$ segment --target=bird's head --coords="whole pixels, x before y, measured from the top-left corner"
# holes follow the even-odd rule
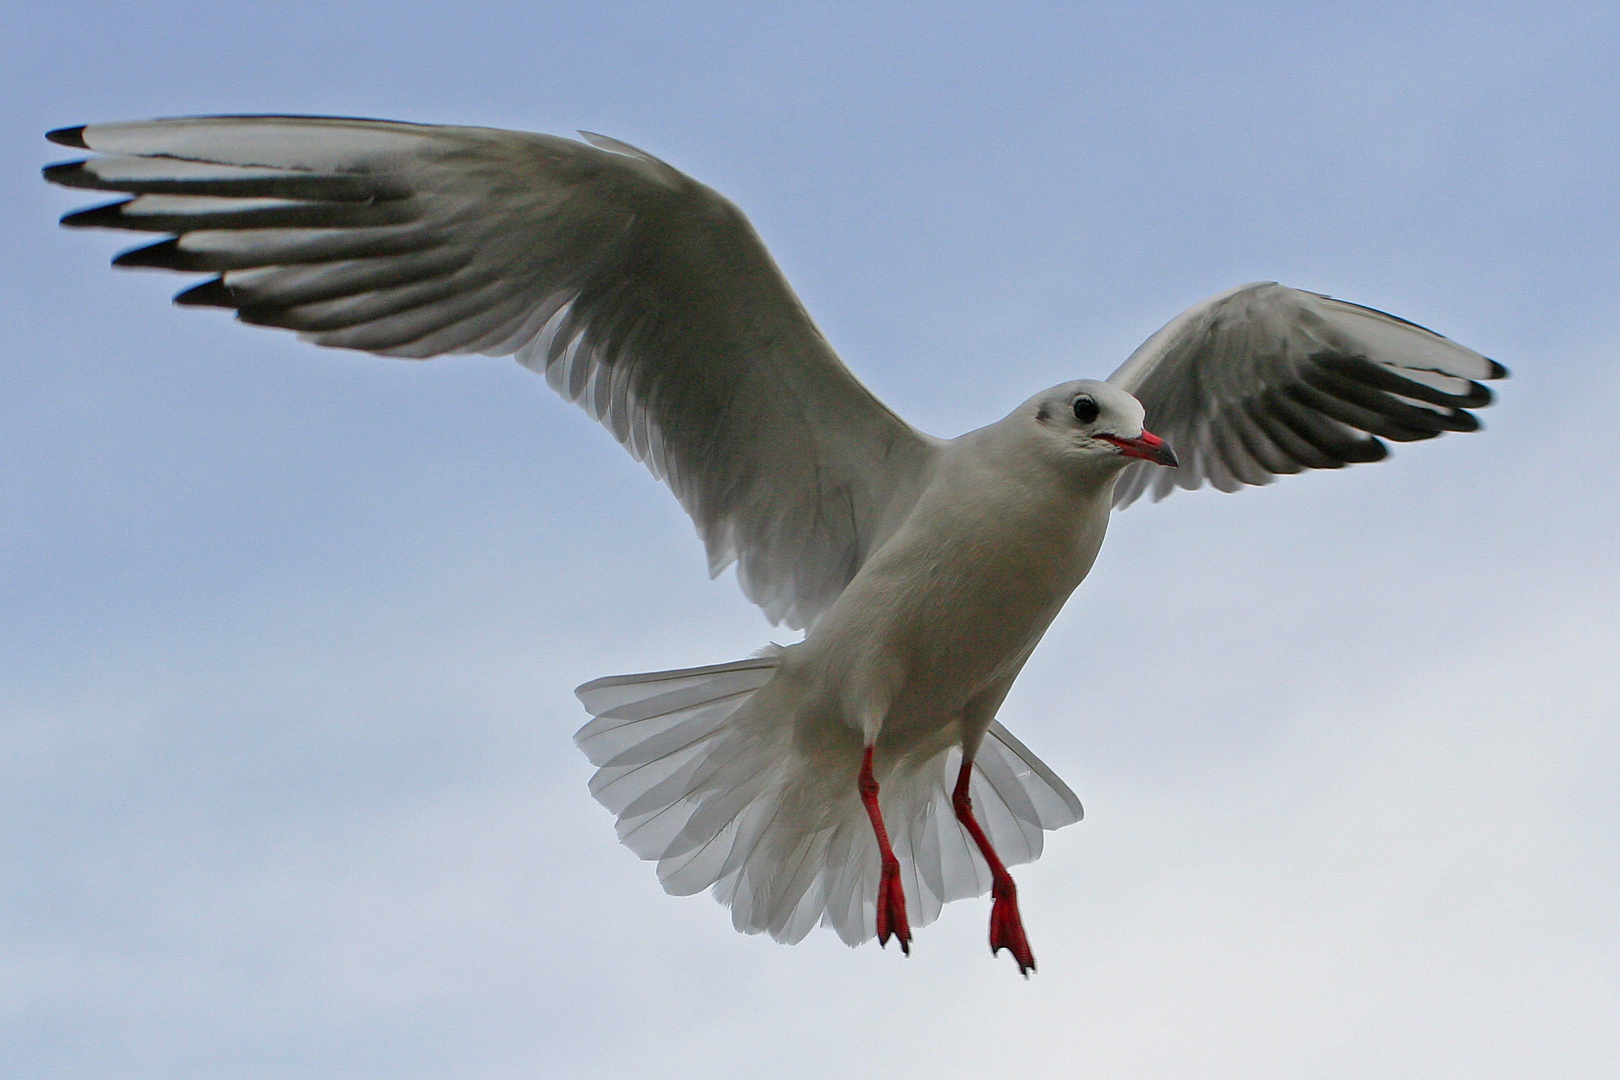
[[[1178,465],[1174,453],[1165,441],[1144,429],[1144,408],[1132,395],[1108,383],[1092,380],[1079,380],[1056,386],[1033,397],[1019,412],[1033,422],[1038,436],[1047,446],[1072,461],[1128,463],[1133,458],[1171,467]]]

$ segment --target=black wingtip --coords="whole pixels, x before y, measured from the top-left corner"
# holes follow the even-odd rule
[[[172,237],[157,243],[130,249],[119,254],[112,261],[112,265],[120,267],[156,268],[183,271],[217,270],[217,266],[211,266],[206,258],[181,249],[177,238]]]
[[[175,296],[173,302],[182,306],[207,306],[234,309],[239,305],[233,291],[219,278],[214,278],[199,285],[183,291]]]
[[[125,227],[121,212],[121,208],[134,200],[124,200],[111,203],[64,215],[60,220],[60,224],[66,227],[82,228],[87,227]]]
[[[48,182],[63,186],[76,187],[86,186],[74,181],[85,175],[83,168],[84,160],[53,164],[42,168],[42,176]]]
[[[1487,362],[1491,364],[1491,371],[1487,378],[1490,379],[1500,379],[1510,377],[1511,373],[1505,366],[1493,360],[1487,358]]]
[[[1385,443],[1378,438],[1369,436],[1364,440],[1358,440],[1338,450],[1347,463],[1369,463],[1383,460],[1389,456],[1389,450]],[[1427,438],[1440,433],[1438,431],[1421,436]]]
[[[45,137],[51,142],[80,149],[90,149],[83,136],[86,126],[81,124],[80,126],[55,129],[47,132]]]

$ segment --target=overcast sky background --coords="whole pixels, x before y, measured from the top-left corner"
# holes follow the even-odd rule
[[[1597,1077],[1620,1069],[1620,576],[1618,8],[1602,4],[844,5],[76,3],[12,4],[0,48],[0,834],[0,1060],[7,1077],[86,1078],[1012,1077],[1079,1078]],[[672,498],[587,418],[507,359],[399,362],[316,348],[167,302],[189,279],[107,269],[128,238],[57,229],[56,216],[94,201],[41,184],[36,169],[72,155],[40,137],[53,126],[163,115],[282,110],[609,134],[644,147],[731,196],[750,216],[834,346],[877,394],[923,429],[946,436],[992,421],[1042,386],[1107,372],[1181,308],[1240,282],[1269,278],[1376,306],[1438,329],[1511,367],[1482,433],[1397,448],[1391,460],[1232,495],[1187,492],[1119,515],[1097,567],[1028,665],[1001,718],[1072,783],[1089,812],[1017,876],[1040,972],[1027,983],[984,946],[987,900],[957,903],[919,936],[911,959],[818,932],[794,948],[736,934],[710,898],[667,898],[588,795],[572,686],[598,675],[727,661],[784,636],[705,569],[699,542]]]

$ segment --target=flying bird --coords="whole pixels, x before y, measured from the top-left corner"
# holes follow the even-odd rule
[[[997,422],[949,440],[915,430],[864,388],[826,343],[740,210],[719,194],[636,147],[586,132],[583,141],[514,131],[323,117],[223,116],[95,125],[50,131],[50,140],[99,155],[44,169],[52,183],[131,196],[63,217],[63,224],[134,230],[164,237],[115,257],[114,264],[208,274],[175,302],[232,309],[241,322],[291,329],[312,343],[418,360],[458,352],[513,356],[583,408],[672,490],[697,525],[714,575],[735,563],[742,591],[774,622],[805,631],[804,640],[729,664],[596,679],[576,691],[592,718],[575,738],[596,767],[591,793],[617,816],[617,833],[675,895],[711,889],[741,930],[795,943],[820,922],[850,944],[895,938],[903,951],[947,901],[991,893],[990,948],[1009,950],[1026,976],[1035,966],[1008,867],[1037,859],[1045,832],[1081,819],[1081,804],[1063,781],[996,720],[1001,703],[1044,632],[1093,564],[1113,508],[1208,483],[1223,491],[1386,456],[1386,444],[1473,430],[1502,366],[1423,327],[1366,307],[1268,282],[1242,285],[1189,308],[1152,336],[1106,381],[1076,380],[1037,393]]]

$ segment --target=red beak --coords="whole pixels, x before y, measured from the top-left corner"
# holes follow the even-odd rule
[[[1096,436],[1119,446],[1121,453],[1126,456],[1146,460],[1157,464],[1174,468],[1178,466],[1177,458],[1169,445],[1162,439],[1145,430],[1136,438],[1125,438],[1109,435],[1100,435]]]

